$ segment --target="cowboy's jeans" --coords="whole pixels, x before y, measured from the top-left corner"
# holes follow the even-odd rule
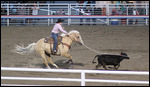
[[[57,42],[58,33],[52,33],[52,37],[54,40],[53,51],[57,49],[56,48],[58,41]]]

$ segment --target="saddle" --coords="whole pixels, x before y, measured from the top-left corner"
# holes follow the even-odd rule
[[[46,43],[53,44],[54,43],[54,39],[50,36],[51,37],[46,37],[44,41]],[[58,41],[57,45],[59,45],[61,43],[62,39],[62,37],[60,36],[58,36],[57,41]]]
[[[51,37],[46,37],[44,41],[46,43],[50,44],[50,48],[52,55],[53,53],[52,49],[51,44],[54,44],[54,39],[50,36]],[[58,50],[58,44],[59,46],[62,40],[62,37],[60,36],[58,36],[57,41],[58,39],[57,47],[56,45],[56,50]]]
[[[52,54],[55,55],[52,50],[52,48],[51,44],[54,44],[54,39],[50,36],[51,37],[46,37],[44,41],[46,43],[50,44],[50,49]],[[62,43],[64,45],[66,45],[70,50],[71,46],[65,43],[64,43],[60,42],[62,41],[62,37],[60,36],[58,36],[57,41],[58,39],[57,47],[56,45],[56,50],[58,50],[58,45],[60,45]]]

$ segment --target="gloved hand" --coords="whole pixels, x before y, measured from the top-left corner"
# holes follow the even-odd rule
[[[67,32],[66,36],[70,37],[68,33]]]

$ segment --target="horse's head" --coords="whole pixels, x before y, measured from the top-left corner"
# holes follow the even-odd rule
[[[69,32],[69,37],[73,40],[71,41],[75,41],[77,43],[81,45],[84,44],[80,34],[77,30],[73,30]]]

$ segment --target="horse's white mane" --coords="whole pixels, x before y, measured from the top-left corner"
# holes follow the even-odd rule
[[[75,33],[80,33],[76,30],[71,30],[71,32],[70,30],[68,34]],[[62,37],[66,35],[67,34],[61,33],[60,37],[61,35]]]

